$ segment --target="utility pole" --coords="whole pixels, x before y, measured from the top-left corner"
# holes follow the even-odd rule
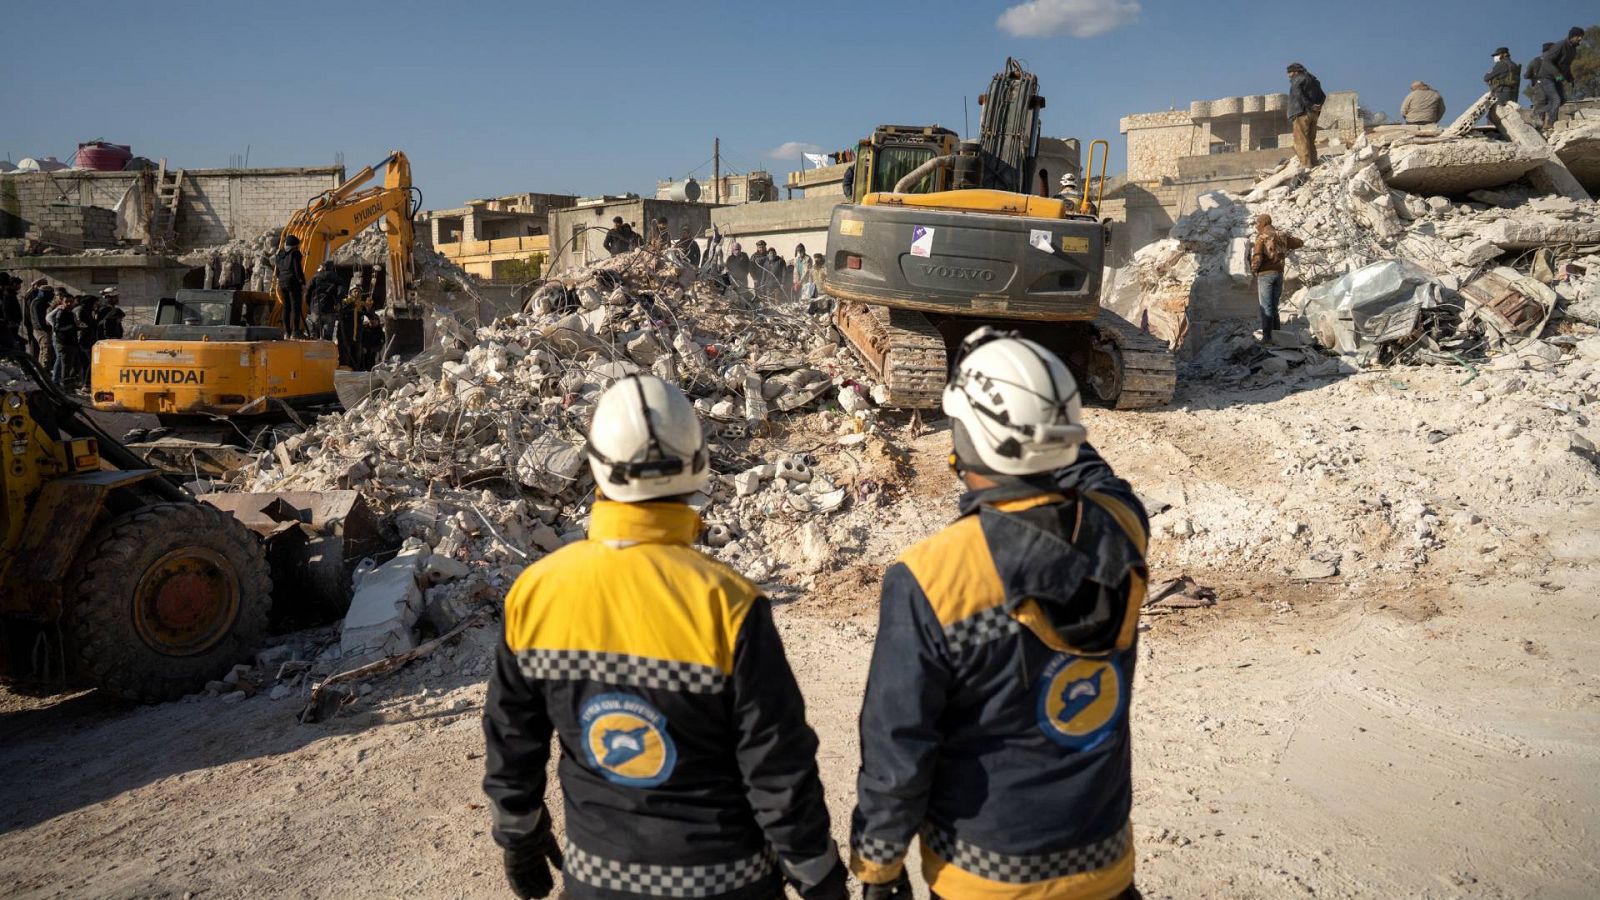
[[[713,176],[714,194],[714,203],[721,204],[720,159],[720,137],[714,138]]]

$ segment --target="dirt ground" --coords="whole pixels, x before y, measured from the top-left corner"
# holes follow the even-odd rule
[[[1218,593],[1216,606],[1149,615],[1141,646],[1133,713],[1139,886],[1151,897],[1590,897],[1600,882],[1600,542],[1600,474],[1592,456],[1568,448],[1574,432],[1600,441],[1556,374],[1490,375],[1463,386],[1460,371],[1411,369],[1249,388],[1186,384],[1172,408],[1154,413],[1090,413],[1091,438],[1155,509],[1154,581],[1186,574]],[[482,666],[492,635],[487,630],[382,682],[350,710],[321,725],[296,724],[296,701],[203,699],[132,709],[88,693],[51,697],[0,693],[0,894],[11,897],[507,896],[480,791]],[[857,763],[856,716],[874,627],[875,580],[898,549],[938,528],[954,510],[954,484],[943,470],[944,432],[905,437],[917,469],[905,493],[881,506],[866,502],[800,534],[781,554],[779,622],[822,743],[822,769],[838,839],[844,843]]]

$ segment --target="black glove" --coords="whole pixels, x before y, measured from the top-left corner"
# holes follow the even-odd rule
[[[912,900],[913,896],[908,874],[903,869],[894,881],[881,884],[863,884],[862,900]]]
[[[550,829],[549,818],[545,816],[539,830],[513,849],[505,849],[504,854],[504,866],[508,883],[515,895],[522,900],[547,897],[553,889],[554,881],[551,866],[558,870],[563,867],[563,857]]]

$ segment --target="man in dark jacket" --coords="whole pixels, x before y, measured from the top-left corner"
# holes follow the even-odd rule
[[[285,335],[292,338],[302,336],[304,332],[304,303],[305,285],[303,259],[298,236],[290,234],[284,239],[282,247],[274,257],[274,272],[279,298],[282,304],[283,326]]]
[[[1544,126],[1547,130],[1556,123],[1560,107],[1568,97],[1573,77],[1571,67],[1584,36],[1584,28],[1574,26],[1569,31],[1566,39],[1547,46],[1540,58],[1539,81],[1535,84],[1543,93],[1545,101],[1544,112]]]
[[[676,244],[676,248],[690,268],[698,269],[702,259],[702,253],[697,241],[693,237],[690,226],[684,224],[680,229],[680,236]]]
[[[861,717],[861,767],[851,833],[851,867],[871,898],[910,898],[904,862],[912,838],[921,836],[922,872],[933,894],[945,898],[1131,898],[1133,875],[1130,709],[1139,611],[1145,595],[1147,523],[1138,499],[1085,442],[1078,389],[1066,365],[1039,344],[985,328],[964,341],[942,403],[952,422],[953,466],[967,488],[956,523],[905,552],[884,576],[879,623]]]
[[[54,361],[54,350],[51,330],[46,319],[53,306],[54,292],[49,286],[46,279],[40,278],[33,283],[24,305],[24,314],[30,337],[30,345],[37,361],[45,372],[52,372]]]
[[[125,311],[120,308],[120,299],[115,288],[108,288],[102,291],[102,304],[98,309],[97,323],[99,331],[99,338],[103,340],[118,340],[124,338],[124,327]]]
[[[1493,66],[1483,79],[1493,94],[1495,103],[1518,102],[1518,92],[1522,75],[1520,66],[1511,59],[1508,47],[1500,47],[1495,50],[1493,56]]]
[[[615,216],[612,221],[614,226],[609,229],[603,243],[604,247],[613,257],[637,249],[641,244],[641,238],[621,216]]]
[[[312,278],[307,289],[307,301],[310,311],[310,337],[321,340],[332,340],[334,332],[341,294],[338,273],[330,259],[323,262]]]
[[[65,287],[56,288],[54,303],[44,320],[51,333],[53,360],[51,371],[52,380],[60,387],[69,388],[74,385],[79,376],[78,357],[78,322],[74,302]]]
[[[1302,64],[1296,62],[1286,67],[1290,85],[1287,108],[1287,115],[1291,122],[1296,153],[1303,167],[1310,169],[1319,163],[1316,147],[1318,118],[1326,97],[1318,79],[1306,70]]]
[[[752,267],[752,261],[748,253],[743,250],[740,243],[735,242],[731,245],[729,254],[725,262],[725,266],[732,288],[742,296],[748,297],[748,288]]]
[[[684,393],[656,377],[634,375],[618,381],[598,399],[588,441],[589,464],[604,497],[594,504],[588,539],[568,545],[525,569],[505,599],[505,631],[485,706],[486,790],[493,807],[493,839],[503,848],[507,878],[518,897],[544,897],[553,889],[552,865],[564,872],[566,896],[578,900],[610,900],[637,896],[767,900],[782,898],[785,882],[809,900],[845,900],[845,871],[829,833],[829,818],[815,758],[818,745],[764,596],[739,574],[691,548],[702,523],[683,498],[705,487],[711,471],[701,422]],[[558,849],[544,800],[553,732],[562,745],[558,774],[565,810],[565,847]]]

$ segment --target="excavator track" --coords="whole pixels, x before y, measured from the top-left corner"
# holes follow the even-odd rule
[[[898,408],[930,409],[938,406],[947,374],[946,351],[942,335],[923,314],[912,311],[841,301],[835,316],[836,325],[886,387],[888,393],[886,405]]]
[[[1088,378],[1091,390],[1116,409],[1134,409],[1166,406],[1174,394],[1176,378],[1175,359],[1165,342],[1150,335],[1103,307],[1091,324],[1095,333],[1095,346],[1090,356]]]

